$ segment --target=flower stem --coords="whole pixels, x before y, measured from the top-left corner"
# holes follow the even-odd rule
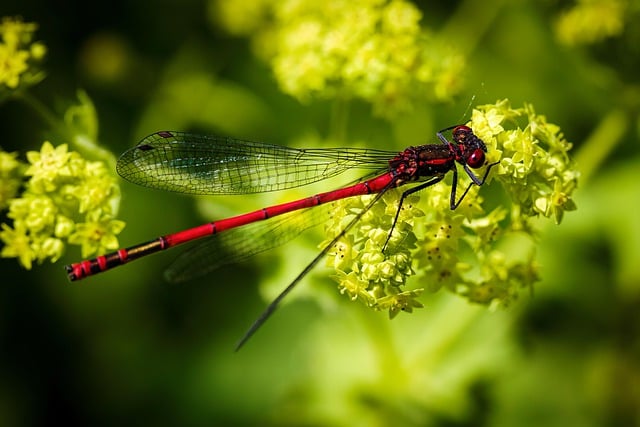
[[[53,129],[64,129],[63,122],[57,118],[55,114],[43,103],[38,99],[33,96],[27,91],[21,91],[15,95],[15,98],[31,108]]]
[[[598,125],[576,154],[575,158],[577,163],[580,167],[581,174],[580,178],[582,182],[586,182],[605,160],[609,154],[622,140],[627,130],[629,123],[628,116],[620,109],[612,111],[602,119]]]
[[[345,140],[347,132],[347,128],[349,113],[349,101],[342,97],[337,97],[332,104],[330,122],[330,138],[339,141]]]
[[[440,36],[444,40],[454,40],[456,44],[456,48],[460,50],[463,55],[468,55],[475,50],[478,43],[483,40],[483,36],[491,27],[505,2],[501,1],[493,1],[490,7],[484,6],[479,6],[479,3],[473,0],[466,0],[457,7],[454,14],[445,25],[441,31]],[[473,20],[468,18],[473,16]]]

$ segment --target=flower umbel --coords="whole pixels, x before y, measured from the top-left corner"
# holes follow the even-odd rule
[[[371,103],[377,116],[391,116],[410,109],[414,104],[428,100],[448,100],[462,88],[461,76],[465,65],[464,58],[454,48],[419,25],[423,13],[411,3],[403,0],[360,0],[348,2],[333,0],[320,2],[270,1],[251,2],[219,0],[215,2],[214,10],[218,21],[233,34],[251,36],[256,54],[269,63],[282,91],[304,101],[312,98],[335,99],[357,98]]]
[[[509,206],[504,203],[485,212],[484,199],[478,196],[479,187],[474,185],[456,210],[450,210],[451,183],[441,182],[423,191],[420,198],[414,194],[405,199],[395,229],[391,229],[402,187],[388,192],[361,218],[360,223],[342,238],[328,257],[327,264],[337,270],[336,279],[342,292],[376,310],[388,310],[391,318],[401,311],[410,312],[421,305],[416,299],[424,288],[406,289],[410,277],[416,275],[424,287],[433,292],[442,288],[480,304],[493,305],[507,305],[517,297],[520,289],[531,289],[538,277],[531,218],[538,216],[549,217],[560,223],[565,212],[576,208],[571,196],[577,185],[578,174],[568,154],[571,144],[566,141],[558,128],[536,113],[530,104],[515,110],[506,99],[491,105],[480,106],[473,111],[469,127],[488,145],[487,164],[499,161],[499,165],[492,169],[488,181],[500,181],[510,199]],[[365,208],[372,196],[344,200],[336,204],[327,232],[329,237],[338,235],[350,217]],[[470,180],[459,166],[459,189],[465,189]],[[507,248],[517,237],[527,242],[516,242],[526,250],[516,251]],[[382,248],[391,231],[391,237],[384,253]]]
[[[25,23],[19,18],[4,17],[0,25],[0,100],[6,97],[14,90],[38,83],[45,76],[36,66],[44,57],[46,53],[46,48],[41,42],[32,42],[34,32],[38,28],[36,23]]]
[[[0,152],[1,180],[3,188],[14,188],[11,198],[6,204],[9,208],[7,217],[13,221],[12,226],[3,223],[0,238],[4,245],[0,256],[17,258],[23,267],[30,269],[34,261],[40,263],[47,258],[54,262],[64,253],[65,243],[81,245],[83,257],[109,249],[116,249],[118,245],[116,235],[124,228],[124,222],[114,219],[119,203],[119,188],[115,178],[109,174],[103,162],[92,162],[81,157],[77,152],[69,151],[66,143],[55,147],[48,140],[42,146],[40,151],[27,152],[28,166],[23,166],[15,159],[16,155]],[[26,179],[23,193],[16,197],[18,189],[22,183],[22,179]],[[19,179],[15,174],[15,170],[22,170],[23,174]]]
[[[628,0],[578,0],[574,6],[560,15],[555,24],[556,36],[561,43],[568,45],[592,44],[613,36],[621,34],[624,28],[624,22],[627,15]]]
[[[565,212],[577,209],[571,195],[576,188],[579,174],[568,154],[572,145],[565,140],[558,126],[547,122],[545,117],[537,114],[532,105],[528,104],[519,109],[512,109],[507,99],[492,105],[481,106],[473,112],[471,123],[476,134],[483,139],[489,148],[489,156],[500,153],[501,157],[500,165],[495,174],[511,198],[511,212],[512,228],[517,229],[528,227],[528,218],[539,215],[554,218],[556,223],[560,223]],[[506,130],[499,124],[489,122],[489,117],[501,117],[504,123],[527,120],[527,125],[522,129]]]

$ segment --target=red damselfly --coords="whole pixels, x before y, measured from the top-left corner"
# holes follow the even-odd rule
[[[408,148],[401,152],[360,148],[324,148],[300,149],[224,137],[202,136],[188,133],[164,131],[152,134],[124,153],[117,162],[117,171],[122,177],[134,183],[153,188],[191,194],[234,194],[239,195],[287,189],[323,180],[353,169],[369,170],[370,178],[342,188],[213,222],[165,236],[141,244],[66,266],[69,279],[75,281],[110,269],[147,255],[207,236],[216,239],[214,235],[281,215],[350,197],[372,194],[377,194],[301,272],[270,304],[238,343],[237,349],[256,331],[273,312],[281,301],[302,279],[389,189],[412,183],[417,184],[403,192],[400,198],[395,218],[383,249],[388,243],[404,200],[409,195],[441,181],[449,171],[454,172],[449,206],[452,210],[457,208],[473,185],[482,186],[495,162],[488,165],[481,179],[471,171],[485,165],[486,145],[467,125],[457,125],[442,130],[436,133],[442,144],[427,144]],[[461,165],[471,181],[458,200],[456,193],[458,177],[457,164]],[[278,245],[278,241],[265,239],[263,244],[249,245],[241,251],[244,256]],[[203,255],[213,258],[216,254],[197,249],[192,261],[195,266]],[[181,257],[180,270],[189,272],[191,260],[187,257]],[[453,142],[444,136],[450,130]]]

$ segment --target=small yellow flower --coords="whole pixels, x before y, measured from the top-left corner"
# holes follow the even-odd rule
[[[570,195],[574,188],[573,180],[566,183],[560,179],[556,179],[552,192],[548,193],[543,197],[536,199],[534,204],[537,211],[548,217],[554,217],[556,223],[559,224],[562,220],[565,211],[571,211],[576,209],[576,206]]]
[[[54,148],[50,141],[45,141],[40,151],[28,151],[27,156],[30,166],[24,174],[32,177],[30,183],[33,189],[37,191],[48,192],[55,191],[60,183],[58,178],[72,175],[71,170],[68,163],[71,157],[67,144],[63,144]]]
[[[345,293],[349,296],[351,300],[355,300],[359,299],[367,305],[371,305],[375,300],[368,292],[369,282],[359,279],[355,272],[351,271],[348,275],[342,271],[338,270],[335,279],[338,281],[340,293],[344,294]]]
[[[389,295],[378,300],[376,308],[380,310],[388,310],[389,318],[392,319],[401,311],[409,313],[412,313],[414,308],[422,308],[423,306],[416,298],[423,292],[422,288],[410,291],[406,291],[393,295]]]
[[[13,218],[23,222],[32,234],[40,233],[52,227],[55,222],[58,210],[52,199],[46,196],[36,195],[22,200],[28,200],[28,211],[23,215]],[[10,210],[10,218],[14,212]]]
[[[82,223],[76,225],[76,231],[69,238],[69,243],[81,245],[82,256],[87,257],[92,254],[105,252],[105,251],[118,249],[118,241],[116,235],[120,233],[125,226],[124,221],[114,220],[110,215],[105,215],[98,210],[88,213],[86,222]]]
[[[36,254],[31,245],[31,240],[27,234],[27,231],[25,227],[18,227],[14,230],[6,224],[1,224],[2,228],[0,232],[0,239],[4,244],[0,256],[7,258],[17,258],[22,266],[26,269],[31,269],[32,265],[32,261],[36,258]]]
[[[28,61],[30,54],[26,51],[17,50],[9,46],[0,44],[0,84],[3,83],[9,88],[14,89],[18,86],[21,74],[25,72],[28,68],[27,59]]]
[[[46,237],[41,241],[37,243],[38,248],[37,253],[37,259],[39,263],[43,262],[45,259],[49,258],[52,262],[56,262],[64,253],[64,242],[60,239],[52,237]]]

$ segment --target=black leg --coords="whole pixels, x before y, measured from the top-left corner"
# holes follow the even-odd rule
[[[403,192],[401,196],[399,201],[397,210],[392,225],[382,249],[383,254],[385,252],[387,245],[390,239],[399,217],[400,212],[405,198],[412,194],[425,188],[433,185],[437,183],[443,179],[445,175],[439,175],[434,177],[433,177],[427,181],[422,183]]]
[[[482,178],[483,179],[478,178],[465,163],[463,166],[467,174],[473,181],[465,190],[460,198],[456,203],[457,176],[457,168],[454,167],[453,172],[453,178],[452,189],[451,194],[450,205],[451,210],[455,210],[460,204],[465,197],[468,192],[473,184],[480,186],[484,184],[492,167],[500,163],[499,162],[495,162],[488,165]]]
[[[453,129],[461,125],[455,125],[441,130],[437,132],[437,136],[441,141],[441,142],[446,145],[450,145],[453,144],[449,141],[447,139],[443,134],[443,133]]]

